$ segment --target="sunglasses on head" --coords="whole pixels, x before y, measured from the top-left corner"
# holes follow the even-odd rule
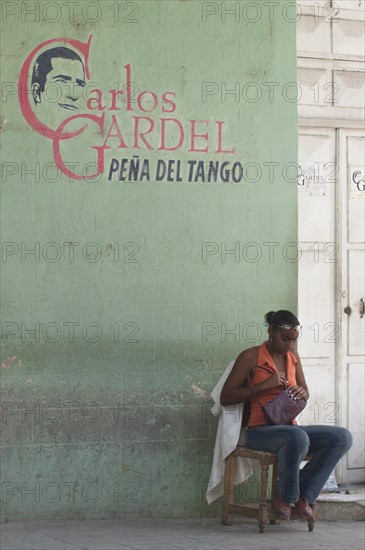
[[[274,325],[278,328],[280,328],[286,330],[296,330],[298,333],[301,328],[302,328],[301,325],[297,325],[295,326],[287,324],[283,324],[285,325]]]

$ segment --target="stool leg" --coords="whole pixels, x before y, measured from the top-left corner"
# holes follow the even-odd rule
[[[308,530],[309,532],[313,532],[314,525],[315,521],[315,519],[308,519],[307,522],[308,526]],[[315,506],[314,502],[311,506],[312,509],[314,514],[315,514]]]
[[[222,521],[223,525],[231,526],[233,522],[233,513],[230,508],[230,504],[234,504],[235,500],[234,484],[236,467],[236,457],[231,454],[225,460],[224,487],[223,498]]]
[[[264,525],[266,521],[267,523],[268,517],[266,503],[267,495],[268,473],[269,468],[268,464],[261,463],[261,497],[258,512],[259,532],[262,533],[264,532]]]
[[[275,511],[273,504],[275,497],[276,499],[277,493],[278,469],[278,463],[277,461],[273,463],[272,479],[271,500],[270,504],[271,508],[271,512],[275,512],[276,516],[277,516],[276,519],[271,519],[269,524],[276,525],[280,524],[280,519],[278,519],[278,516]]]

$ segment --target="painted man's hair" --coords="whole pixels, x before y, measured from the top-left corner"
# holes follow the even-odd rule
[[[39,56],[35,62],[33,69],[32,78],[32,86],[37,82],[42,93],[44,91],[48,73],[52,70],[52,58],[61,58],[80,61],[84,68],[84,65],[80,56],[70,49],[65,47],[58,47],[47,50],[41,54]]]

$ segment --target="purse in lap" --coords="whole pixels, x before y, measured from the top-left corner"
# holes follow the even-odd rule
[[[304,409],[307,403],[307,399],[294,399],[294,397],[290,395],[290,388],[283,389],[278,396],[264,405],[258,399],[254,394],[254,392],[250,380],[247,380],[254,398],[258,402],[262,409],[269,424],[274,425],[284,425],[291,424],[293,419]],[[261,368],[271,373],[273,372],[257,364],[257,368]]]

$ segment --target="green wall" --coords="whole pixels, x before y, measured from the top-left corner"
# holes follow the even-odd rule
[[[297,125],[295,96],[296,66],[294,11],[277,9],[272,17],[264,5],[259,19],[239,1],[240,12],[224,17],[222,3],[188,1],[92,2],[78,1],[72,14],[60,1],[58,11],[40,1],[40,13],[22,12],[21,3],[9,2],[3,17],[2,59],[3,71],[2,183],[2,352],[1,365],[2,415],[1,420],[2,520],[43,518],[144,516],[177,517],[220,514],[220,501],[208,507],[203,496],[209,476],[216,425],[210,414],[209,393],[228,363],[243,349],[265,340],[264,314],[272,308],[296,308],[297,288],[295,249],[297,218],[295,169],[287,164],[297,161]],[[175,112],[161,112],[161,102],[152,114],[139,112],[135,102],[128,113],[122,101],[120,111],[92,111],[96,117],[105,112],[104,137],[96,123],[90,123],[84,134],[61,142],[62,157],[69,162],[92,162],[109,129],[112,113],[120,120],[126,142],[133,143],[132,115],[151,116],[158,130],[159,117],[176,117],[189,129],[189,120],[210,121],[196,126],[196,133],[210,133],[195,146],[210,152],[189,152],[190,138],[176,151],[159,151],[160,137],[157,131],[149,134],[150,147],[117,149],[119,138],[110,136],[103,174],[93,180],[73,180],[55,167],[51,140],[33,129],[23,117],[16,91],[21,66],[33,49],[46,40],[63,37],[86,42],[91,34],[89,77],[106,96],[109,89],[125,86],[125,65],[129,63],[137,92],[150,90],[160,99],[165,92],[175,92]],[[181,181],[107,181],[111,158],[130,160],[133,154],[149,161],[152,173],[159,160],[180,160],[182,169]],[[241,182],[188,182],[188,164],[190,160],[242,163],[246,174]],[[223,121],[223,149],[237,148],[235,153],[217,153],[217,121]],[[50,99],[50,117],[56,117],[57,101]],[[177,140],[171,127],[165,140]],[[34,99],[30,96],[31,111],[38,113]],[[238,90],[238,95],[225,95],[224,90]],[[68,128],[81,128],[77,119]]]

